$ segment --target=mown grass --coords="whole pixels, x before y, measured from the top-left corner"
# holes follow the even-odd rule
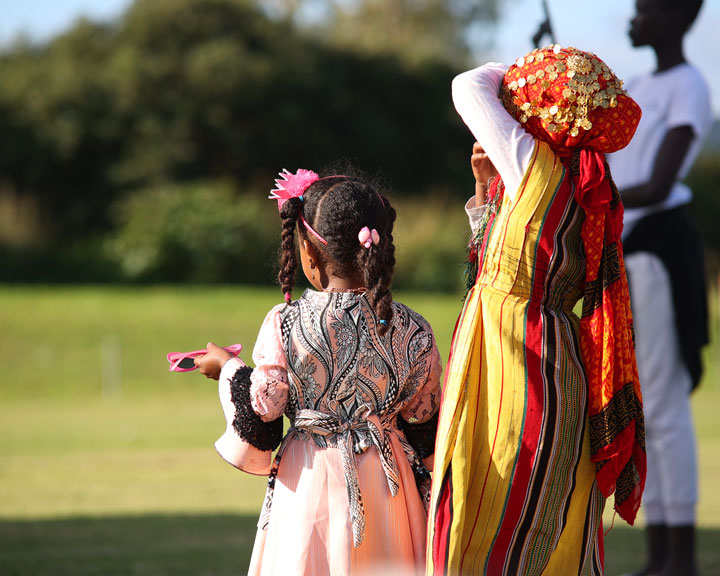
[[[167,372],[166,352],[202,348],[209,339],[224,344],[243,342],[248,361],[254,338],[267,311],[280,300],[278,289],[161,287],[126,288],[104,287],[4,287],[0,290],[0,574],[75,575],[243,574],[247,567],[265,480],[239,473],[218,458],[212,445],[224,428],[214,384],[195,373],[181,374]],[[700,443],[702,500],[699,513],[702,575],[720,574],[720,498],[714,485],[720,471],[720,426],[714,413],[720,399],[716,319],[714,346],[707,351],[708,375],[693,400]],[[460,304],[458,295],[396,294],[426,316],[436,330],[442,356],[446,358],[453,326]],[[642,530],[628,528],[618,519],[607,537],[607,575],[637,568],[643,557]],[[120,351],[119,368],[113,368],[113,355]],[[606,511],[606,523],[609,527],[613,516]]]

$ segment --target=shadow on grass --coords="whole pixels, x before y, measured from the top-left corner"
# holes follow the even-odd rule
[[[257,516],[229,515],[196,515],[108,517],[29,521],[0,521],[0,573],[4,576],[175,576],[225,576],[246,574],[255,535]],[[617,576],[642,567],[645,551],[643,529],[616,526],[606,535],[606,576]],[[720,528],[698,529],[698,544],[701,576],[720,576]]]
[[[0,573],[4,576],[193,576],[225,576],[246,574],[256,530],[257,516],[228,515],[191,515],[107,517],[30,521],[0,521]]]
[[[605,576],[618,576],[636,571],[644,566],[646,550],[644,532],[642,528],[615,525],[605,537]],[[697,544],[699,571],[700,576],[720,576],[720,528],[699,528],[697,532]]]

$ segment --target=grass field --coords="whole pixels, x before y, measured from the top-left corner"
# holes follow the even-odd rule
[[[211,445],[224,429],[214,383],[195,373],[181,374],[167,372],[166,352],[202,348],[209,339],[221,344],[244,343],[246,360],[265,313],[281,299],[277,289],[160,287],[127,288],[101,287],[0,287],[0,575],[215,575],[245,574],[264,488],[264,479],[238,473],[219,458]],[[714,320],[714,345],[707,350],[708,373],[694,400],[701,458],[700,557],[703,576],[720,575],[720,494],[714,485],[720,476],[720,426],[714,408],[720,404],[718,322]],[[455,295],[399,294],[395,297],[417,309],[433,324],[445,359],[460,299]],[[642,530],[625,526],[619,518],[606,538],[607,574],[614,575],[639,566],[643,555]],[[605,513],[608,527],[613,515]]]

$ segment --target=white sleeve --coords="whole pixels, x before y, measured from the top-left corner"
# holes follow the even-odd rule
[[[483,215],[487,209],[487,205],[476,206],[476,197],[472,196],[465,204],[465,211],[468,216],[470,225],[473,235],[476,233]]]
[[[694,132],[695,138],[702,141],[708,133],[713,121],[710,95],[706,82],[697,70],[689,66],[683,69],[684,77],[672,92],[667,114],[667,130],[681,126],[691,126]]]
[[[513,199],[531,159],[535,145],[535,140],[506,110],[499,98],[500,88],[507,66],[496,63],[490,63],[458,75],[452,82],[452,95],[455,108],[476,139],[482,146],[505,183],[505,194]]]

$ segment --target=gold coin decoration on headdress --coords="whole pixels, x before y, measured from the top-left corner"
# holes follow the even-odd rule
[[[533,135],[546,141],[562,156],[578,146],[587,146],[602,152],[611,152],[626,146],[634,132],[640,117],[639,107],[626,93],[622,82],[603,61],[593,54],[570,47],[563,48],[557,44],[540,49],[536,49],[517,59],[506,73],[501,92],[504,107]]]

